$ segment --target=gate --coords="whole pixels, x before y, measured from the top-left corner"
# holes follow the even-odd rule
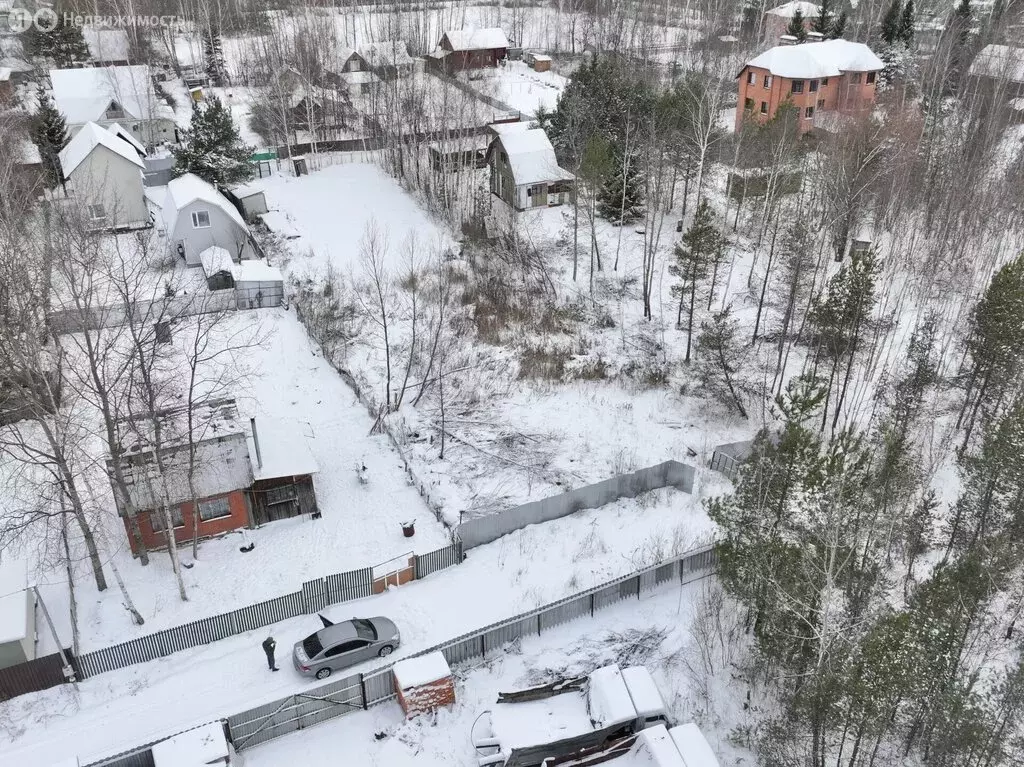
[[[59,654],[55,653],[16,665],[0,669],[0,702],[25,694],[43,690],[65,683],[62,661]],[[68,660],[77,671],[70,649],[65,649],[65,654]]]
[[[361,676],[357,674],[318,687],[307,693],[299,693],[230,717],[227,722],[231,740],[238,750],[249,748],[289,733],[303,729],[366,707]]]

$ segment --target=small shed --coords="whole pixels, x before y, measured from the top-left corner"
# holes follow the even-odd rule
[[[318,467],[302,430],[303,424],[291,424],[263,416],[250,419],[250,432],[248,436],[249,453],[253,471],[253,484],[250,490],[250,500],[254,521],[258,525],[303,514],[317,515],[318,511],[313,480]]]
[[[217,246],[213,246],[203,251],[200,255],[201,264],[206,280],[208,289],[214,291],[233,288],[235,284],[233,270],[234,264],[229,252],[225,249]]]
[[[214,722],[186,731],[153,745],[151,751],[155,767],[206,767],[212,765],[219,767],[227,765],[238,764],[234,749],[226,737],[223,722]]]
[[[408,719],[409,718],[455,704],[454,684],[449,666],[442,652],[437,651],[428,654],[402,660],[395,663],[392,670],[394,679],[395,689],[400,704]]]
[[[486,155],[490,139],[484,135],[476,135],[457,138],[451,138],[435,142],[428,145],[428,151],[432,169],[436,171],[445,171],[456,172],[469,169],[481,169],[487,166]]]
[[[537,72],[544,72],[551,70],[552,58],[548,55],[531,52],[525,52],[523,58],[524,62],[533,68]]]
[[[232,187],[227,195],[232,202],[236,202],[247,221],[252,222],[259,216],[269,211],[262,185],[255,183],[247,183]]]
[[[18,559],[5,559],[0,565],[0,668],[5,668],[36,659],[35,599],[34,592],[28,585],[28,569],[26,561]]]

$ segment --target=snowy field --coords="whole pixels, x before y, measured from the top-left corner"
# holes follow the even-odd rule
[[[527,638],[508,652],[456,668],[456,704],[433,715],[406,720],[397,702],[385,703],[251,749],[244,754],[247,767],[273,767],[297,761],[308,767],[334,767],[340,753],[352,767],[477,767],[478,761],[470,738],[474,722],[483,711],[493,708],[498,693],[521,689],[559,677],[583,675],[604,664],[644,665],[652,672],[668,706],[674,724],[696,720],[723,767],[746,763],[750,756],[729,739],[730,728],[750,724],[737,696],[715,694],[712,707],[700,692],[706,682],[696,658],[701,657],[690,625],[708,581],[657,591],[640,601],[630,600],[590,618],[572,622],[537,637]],[[731,682],[727,671],[711,682],[723,687]],[[649,638],[641,647],[632,643],[641,635]],[[689,670],[682,657],[688,657],[693,668]]]
[[[361,615],[386,615],[397,621],[404,642],[393,658],[403,656],[679,554],[709,540],[710,522],[693,497],[666,489],[519,531],[491,544],[473,549],[464,564],[376,596],[327,608],[323,613],[335,621]],[[0,748],[21,767],[45,767],[77,750],[83,763],[200,722],[226,716],[315,684],[293,672],[288,656],[290,646],[321,626],[315,615],[291,619],[257,631],[98,676],[74,686],[62,686],[9,701],[0,720]],[[260,644],[268,633],[276,636],[282,669],[279,674],[268,673]],[[119,723],[115,733],[102,725],[113,720]],[[167,706],[169,701],[188,700],[188,706]],[[257,538],[256,554],[265,549],[263,538]]]
[[[502,67],[492,70],[485,70],[477,77],[472,78],[469,82],[472,87],[487,95],[497,99],[523,114],[524,119],[529,119],[542,107],[549,112],[554,110],[559,96],[568,83],[568,79],[551,71],[537,72],[521,61],[513,61]]]

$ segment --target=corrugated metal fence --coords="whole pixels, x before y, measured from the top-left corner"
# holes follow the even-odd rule
[[[0,669],[0,701],[4,701],[15,697],[55,686],[66,682],[59,652],[50,655],[39,657],[27,662]],[[77,670],[76,661],[69,648],[64,651],[73,668]]]
[[[301,590],[232,611],[161,631],[113,646],[81,655],[76,666],[83,678],[163,657],[179,651],[202,645],[305,614],[313,614],[331,605],[372,595],[372,567],[357,570],[331,575],[304,583]],[[457,541],[439,550],[415,557],[417,578],[462,562],[462,543]]]
[[[711,469],[724,475],[734,481],[738,481],[740,466],[741,462],[735,458],[717,450],[713,452],[709,465]]]
[[[588,617],[627,598],[640,597],[646,592],[668,583],[684,584],[712,575],[716,564],[715,550],[709,546],[688,552],[673,560],[614,580],[511,618],[484,627],[422,651],[417,656],[440,650],[451,665],[486,656],[523,637],[541,634],[552,628],[582,617]],[[305,728],[391,700],[395,697],[392,678],[392,663],[366,673],[354,674],[230,716],[226,721],[229,736],[236,749],[241,751]],[[149,767],[151,763],[151,743],[132,751],[103,761],[90,764],[85,767]]]

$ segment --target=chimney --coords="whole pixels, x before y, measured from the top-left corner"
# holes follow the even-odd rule
[[[262,469],[262,460],[256,424],[256,420],[253,416],[250,420],[257,461],[257,467]]]
[[[823,33],[814,31],[808,31],[806,37],[806,42],[820,42],[824,40],[824,36]]]
[[[780,45],[797,45],[799,42],[798,38],[792,35],[785,34],[779,37]]]

